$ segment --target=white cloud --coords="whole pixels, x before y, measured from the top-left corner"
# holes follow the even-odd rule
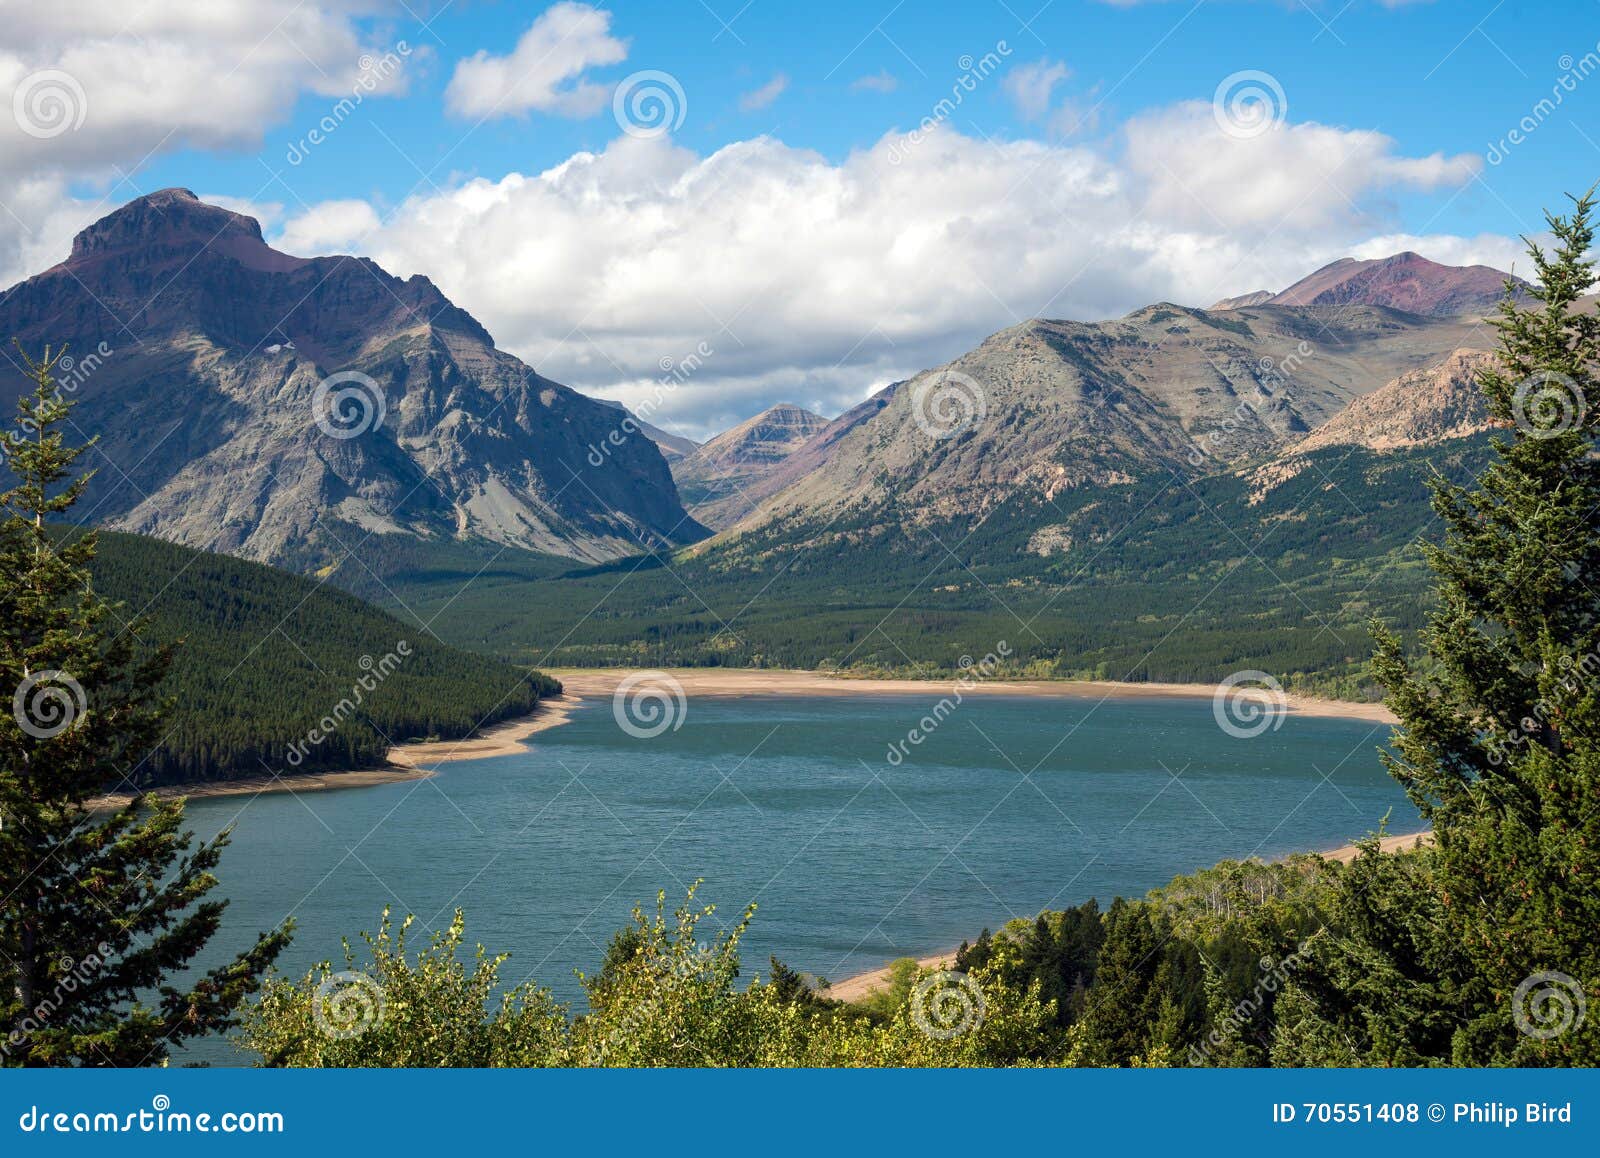
[[[368,21],[386,12],[386,0],[260,0],[206,5],[203,9],[149,0],[76,0],[69,4],[4,1],[0,10],[7,31],[0,52],[0,204],[0,283],[4,285],[62,258],[65,236],[141,191],[138,167],[153,155],[185,149],[248,149],[260,146],[267,132],[284,125],[297,100],[308,91],[338,101],[366,85],[368,98],[402,91],[410,71],[428,53],[419,46],[401,54],[397,42],[376,34]],[[107,188],[104,201],[74,201],[67,190],[81,180]],[[392,55],[399,61],[395,69],[372,67]]]
[[[1126,168],[1148,188],[1144,209],[1152,217],[1206,229],[1247,229],[1273,226],[1292,231],[1375,223],[1371,194],[1392,189],[1429,190],[1457,186],[1471,179],[1483,164],[1477,155],[1406,157],[1395,153],[1395,140],[1375,131],[1345,129],[1313,123],[1279,124],[1255,137],[1239,138],[1219,131],[1210,102],[1191,101],[1131,120],[1126,127]]]
[[[1070,76],[1070,71],[1063,62],[1043,59],[1035,62],[1018,65],[1009,70],[1002,79],[1002,88],[1010,98],[1022,119],[1031,122],[1041,119],[1049,109],[1054,87]]]
[[[367,202],[356,199],[321,202],[291,219],[273,239],[276,247],[296,256],[308,257],[351,252],[359,247],[364,238],[380,227],[379,213]]]
[[[571,117],[589,117],[603,110],[610,100],[611,87],[582,79],[590,68],[623,62],[627,55],[626,43],[610,35],[611,14],[586,4],[562,2],[542,13],[522,36],[510,56],[494,57],[483,50],[458,63],[445,94],[448,109],[458,116],[479,118],[520,115],[533,111]]]
[[[767,138],[738,142],[704,157],[664,139],[619,138],[599,154],[581,153],[545,173],[476,181],[408,200],[358,247],[398,276],[424,272],[513,351],[553,378],[633,404],[651,396],[662,358],[680,360],[705,341],[715,352],[687,383],[671,392],[651,420],[705,434],[785,398],[835,412],[882,384],[953,357],[992,332],[1032,316],[1104,318],[1163,298],[1197,305],[1261,287],[1281,288],[1328,261],[1348,255],[1389,227],[1381,208],[1390,191],[1463,181],[1473,170],[1463,159],[1405,157],[1382,135],[1305,124],[1240,143],[1222,137],[1204,104],[1204,117],[1183,106],[1128,125],[1123,150],[1022,140],[990,143],[941,127],[914,144],[894,135],[838,161]],[[360,208],[347,204],[290,220],[281,235],[301,254],[348,248]],[[1406,247],[1453,260],[1494,260],[1502,251],[1496,239],[1395,238],[1387,253]]]
[[[743,94],[739,99],[739,108],[747,112],[763,109],[771,105],[789,86],[789,77],[781,71],[765,84],[754,90]]]
[[[863,76],[851,83],[852,90],[865,90],[886,93],[895,91],[898,87],[898,79],[886,70],[882,70],[878,73]]]

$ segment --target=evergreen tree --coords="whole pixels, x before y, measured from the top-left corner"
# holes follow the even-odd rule
[[[1315,1006],[1364,1060],[1463,1064],[1597,1064],[1600,1056],[1600,759],[1600,464],[1593,445],[1600,416],[1600,317],[1575,305],[1594,284],[1592,193],[1576,199],[1572,216],[1547,218],[1556,243],[1551,254],[1528,242],[1537,280],[1532,308],[1519,308],[1509,292],[1497,319],[1501,368],[1481,379],[1491,415],[1504,430],[1491,463],[1473,486],[1435,483],[1435,504],[1447,536],[1426,555],[1437,580],[1438,604],[1422,637],[1427,662],[1409,661],[1395,635],[1379,627],[1374,669],[1400,722],[1388,768],[1433,827],[1438,849],[1420,862],[1431,869],[1431,899],[1406,898],[1404,886],[1419,887],[1415,871],[1374,864],[1348,874],[1341,892],[1342,942],[1318,955],[1324,975],[1308,985]],[[1418,922],[1438,922],[1445,941],[1437,943]]]
[[[155,691],[171,660],[171,649],[157,646],[136,657],[137,623],[119,623],[120,609],[98,596],[87,571],[97,543],[92,533],[54,537],[46,524],[65,515],[81,495],[88,477],[72,471],[86,447],[68,448],[61,430],[71,410],[51,375],[61,352],[27,360],[34,391],[21,400],[19,430],[6,436],[5,457],[18,483],[0,495],[0,692],[8,702],[0,711],[0,1011],[3,1027],[0,1055],[10,1065],[139,1065],[161,1062],[173,1043],[231,1026],[239,1005],[287,942],[288,927],[261,936],[249,951],[180,988],[167,980],[192,962],[217,930],[225,902],[204,899],[217,883],[212,873],[228,834],[190,850],[191,834],[182,831],[183,801],[145,796],[107,815],[88,807],[95,794],[122,786],[158,739],[161,706]]]

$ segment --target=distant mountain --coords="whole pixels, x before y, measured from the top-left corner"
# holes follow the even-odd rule
[[[1302,472],[1316,452],[1335,447],[1356,447],[1379,452],[1426,447],[1485,433],[1494,428],[1478,380],[1482,373],[1497,366],[1496,356],[1486,351],[1460,348],[1436,365],[1406,373],[1360,399],[1302,440],[1286,448],[1271,461],[1252,469],[1248,475],[1259,490],[1278,486]]]
[[[681,499],[697,521],[713,529],[730,526],[748,513],[759,500],[752,490],[828,424],[827,419],[793,404],[777,404],[711,440],[671,465]]]
[[[649,437],[616,437],[617,411],[546,379],[495,346],[488,332],[421,275],[401,281],[362,257],[293,258],[266,245],[256,220],[200,201],[186,189],[168,189],[134,200],[79,233],[67,260],[0,295],[0,335],[34,349],[67,341],[77,362],[60,376],[79,402],[73,418],[80,435],[101,438],[89,464],[99,471],[81,509],[112,526],[309,571],[338,565],[367,535],[482,540],[591,561],[690,542],[704,534],[678,503],[665,460]],[[0,366],[0,405],[11,411],[23,383],[15,362]]]
[[[1480,316],[1493,311],[1502,298],[1508,274],[1483,265],[1459,267],[1437,264],[1411,251],[1381,259],[1363,260],[1345,258],[1324,267],[1270,298],[1270,304],[1289,306],[1332,306],[1357,305],[1380,306],[1433,317]],[[1522,288],[1527,284],[1512,278]]]
[[[1212,311],[1223,311],[1265,304],[1275,296],[1272,291],[1260,290],[1246,294],[1222,299],[1212,304],[1208,309]]]
[[[1354,306],[1331,317],[1324,311],[1264,305],[1217,313],[1160,303],[1111,322],[1032,321],[996,334],[970,353],[894,386],[832,424],[752,492],[762,504],[731,531],[745,551],[760,551],[762,540],[789,542],[807,526],[820,536],[837,536],[845,526],[918,523],[947,518],[980,519],[1016,495],[1035,495],[1047,504],[1074,492],[1124,484],[1136,478],[1203,471],[1276,451],[1303,438],[1359,396],[1404,372],[1436,362],[1470,339],[1471,323],[1454,319],[1426,319],[1378,307]]]
[[[649,439],[656,444],[664,459],[671,464],[692,453],[699,448],[702,444],[684,436],[671,433],[653,425],[640,418],[619,401],[600,399],[595,399],[599,404],[620,410],[638,424],[640,431]]]

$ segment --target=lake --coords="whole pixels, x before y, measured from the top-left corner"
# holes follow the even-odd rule
[[[1417,814],[1375,758],[1390,727],[1363,721],[1288,716],[1277,729],[1240,739],[1219,728],[1209,699],[969,698],[895,765],[888,754],[948,688],[930,688],[929,695],[691,698],[676,730],[638,739],[621,729],[607,701],[585,701],[566,725],[537,734],[528,753],[444,765],[433,778],[360,789],[194,800],[188,814],[199,835],[236,825],[218,873],[231,904],[217,943],[236,949],[292,913],[299,929],[282,966],[296,975],[319,959],[341,960],[339,937],[374,928],[385,904],[435,930],[464,907],[469,941],[512,954],[502,980],[536,979],[582,1007],[574,969],[594,970],[611,933],[664,888],[670,907],[698,877],[719,921],[733,922],[751,899],[760,907],[745,944],[746,974],[766,969],[769,953],[799,969],[837,980],[901,956],[943,951],[1017,916],[1146,890],[1223,858],[1332,848],[1374,829],[1387,812],[1396,833],[1421,827]],[[220,1062],[239,1058],[220,1044],[196,1052]]]

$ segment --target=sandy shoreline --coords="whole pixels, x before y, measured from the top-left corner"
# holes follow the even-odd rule
[[[399,744],[390,749],[385,767],[164,786],[155,790],[157,795],[195,798],[286,791],[301,792],[358,788],[424,778],[439,764],[511,754],[527,750],[529,736],[564,723],[580,701],[608,699],[633,669],[547,669],[564,684],[564,696],[542,700],[533,714],[497,724],[473,736],[456,740]],[[859,678],[799,670],[679,669],[666,671],[689,696],[821,695],[948,695],[955,687],[954,679],[930,680]],[[1011,681],[974,679],[961,695],[1013,695],[1086,699],[1211,698],[1217,690],[1212,685],[1097,681]],[[1283,703],[1289,714],[1393,723],[1395,719],[1382,704],[1344,702],[1286,692]],[[132,794],[116,793],[93,798],[89,806],[97,810],[125,805]]]
[[[931,680],[859,678],[807,671],[675,668],[666,671],[691,696],[816,695],[948,695],[957,683],[951,678]],[[1089,699],[1192,698],[1211,699],[1217,691],[1215,684],[1125,683],[1110,681],[1027,681],[985,680],[974,677],[961,694],[1029,696]],[[1286,692],[1283,703],[1290,714],[1327,718],[1361,719],[1379,723],[1395,723],[1395,717],[1383,704],[1333,700]],[[621,680],[632,673],[631,669],[550,669],[548,673],[561,680],[568,695],[583,698],[610,697]]]
[[[400,744],[389,749],[386,765],[378,768],[255,777],[244,779],[163,786],[154,790],[157,796],[198,798],[286,791],[301,792],[351,789],[428,778],[440,764],[506,755],[528,750],[525,741],[534,734],[566,722],[576,704],[564,697],[541,700],[532,714],[499,723],[469,737],[454,740]],[[87,806],[98,811],[125,806],[132,798],[131,793],[112,793],[93,798]]]
[[[855,975],[833,984],[821,992],[828,998],[849,1002],[858,1002],[889,983],[890,967],[886,966]],[[1425,831],[1387,836],[1379,841],[1380,852],[1389,853],[1432,844],[1432,833]],[[956,949],[947,952],[917,959],[918,966],[925,969],[953,968]],[[1360,850],[1352,844],[1320,853],[1326,859],[1349,864]]]

